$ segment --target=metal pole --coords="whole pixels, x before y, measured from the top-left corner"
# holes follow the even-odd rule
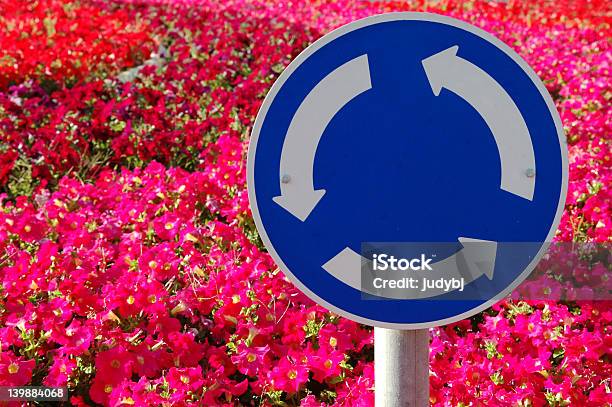
[[[416,330],[398,330],[379,328],[374,328],[375,366],[375,407],[422,407],[429,406],[429,334],[428,329]]]

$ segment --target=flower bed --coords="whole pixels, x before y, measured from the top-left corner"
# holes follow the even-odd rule
[[[283,3],[251,0],[138,1],[116,2],[49,0],[26,7],[10,1],[0,1],[0,20],[10,28],[0,33],[0,181],[3,192],[0,217],[0,385],[69,386],[72,404],[137,405],[183,404],[218,405],[326,405],[369,406],[373,404],[373,348],[371,328],[340,318],[311,302],[289,283],[264,251],[254,228],[245,189],[245,156],[249,133],[262,99],[278,74],[305,46],[338,25],[386,10],[427,10],[459,17],[499,36],[529,62],[548,87],[561,114],[570,148],[570,189],[557,240],[601,242],[612,241],[610,133],[612,125],[610,78],[610,6],[604,1],[486,3],[472,2],[405,3],[340,1]],[[431,330],[431,400],[434,405],[606,405],[612,402],[610,388],[611,310],[608,302],[507,301],[466,321]],[[119,74],[153,58],[127,83]]]

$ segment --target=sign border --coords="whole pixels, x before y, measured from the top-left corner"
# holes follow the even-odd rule
[[[394,12],[370,16],[347,24],[335,29],[314,42],[301,52],[278,77],[267,94],[257,115],[250,137],[247,158],[247,191],[253,217],[257,230],[267,250],[277,265],[295,286],[316,303],[339,315],[360,323],[377,327],[408,330],[430,328],[448,324],[468,318],[490,307],[513,291],[532,271],[545,253],[557,230],[565,205],[568,186],[568,149],[564,147],[567,143],[561,120],[552,98],[536,73],[512,48],[493,35],[477,27],[458,19],[428,12]],[[336,39],[353,31],[372,25],[391,21],[424,21],[444,24],[467,31],[494,45],[512,59],[527,74],[542,96],[553,119],[559,140],[562,159],[562,184],[556,214],[546,238],[537,254],[519,276],[509,285],[497,295],[479,306],[458,315],[434,321],[415,323],[394,323],[369,319],[349,312],[335,306],[324,300],[306,286],[290,271],[272,245],[260,216],[256,198],[254,169],[256,152],[260,131],[269,109],[279,91],[296,69],[309,57],[324,46]]]

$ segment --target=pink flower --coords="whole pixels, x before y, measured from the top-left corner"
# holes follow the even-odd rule
[[[264,370],[265,364],[270,362],[266,356],[270,349],[268,345],[260,347],[247,347],[242,341],[237,348],[238,352],[236,355],[231,358],[232,363],[237,366],[238,370],[242,373],[249,376],[257,377],[260,371]]]
[[[292,362],[286,357],[280,359],[279,363],[269,372],[269,379],[274,388],[292,394],[298,392],[308,379],[308,370],[304,364]]]
[[[321,383],[325,382],[325,380],[339,377],[342,371],[342,367],[340,365],[345,359],[345,355],[341,352],[335,350],[329,351],[324,348],[319,348],[317,351],[308,357],[308,365],[313,374],[313,379]]]
[[[54,358],[52,366],[49,370],[49,374],[45,377],[44,381],[44,385],[51,387],[66,387],[71,375],[77,367],[77,363],[75,359],[72,359],[68,357],[62,357],[58,355]]]
[[[36,363],[33,359],[26,360],[23,356],[16,357],[12,352],[8,351],[9,352],[0,352],[0,384],[4,386],[22,386],[30,384],[33,370],[35,367]]]

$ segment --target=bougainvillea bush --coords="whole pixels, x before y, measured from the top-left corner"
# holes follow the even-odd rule
[[[245,186],[245,156],[251,125],[267,90],[286,65],[310,43],[333,28],[356,19],[386,11],[423,10],[450,15],[474,24],[500,37],[528,61],[547,86],[561,114],[570,150],[570,186],[557,241],[604,243],[612,241],[611,103],[612,7],[606,0],[474,2],[401,2],[229,0],[136,0],[131,2],[82,0],[39,0],[28,2],[0,1],[0,385],[67,386],[71,405],[238,405],[373,406],[373,330],[337,316],[311,302],[286,280],[262,247],[251,218]],[[609,301],[505,300],[469,320],[430,330],[431,404],[439,406],[610,406],[612,402],[612,314]],[[590,285],[607,282],[611,259],[590,259],[574,258],[574,278]]]

